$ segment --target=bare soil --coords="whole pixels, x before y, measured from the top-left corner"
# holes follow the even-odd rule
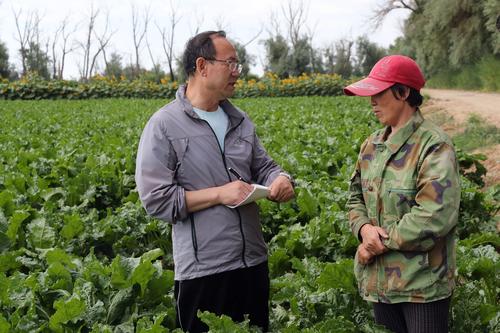
[[[423,89],[422,94],[429,97],[421,108],[423,113],[430,119],[439,125],[448,133],[452,136],[464,130],[469,116],[475,114],[479,116],[488,123],[500,128],[500,93],[488,93],[454,90],[428,89]],[[481,153],[487,156],[487,160],[483,163],[488,171],[485,177],[486,186],[490,186],[496,184],[500,184],[500,145],[479,148],[475,153]]]

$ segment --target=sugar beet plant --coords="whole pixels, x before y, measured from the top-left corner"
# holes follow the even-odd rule
[[[141,130],[151,114],[167,101],[161,100],[106,99],[74,101],[1,101],[0,109],[0,332],[174,332],[173,268],[169,224],[146,216],[139,202],[133,177],[136,149]],[[260,201],[266,240],[269,244],[271,284],[271,330],[278,332],[380,332],[385,331],[374,324],[369,306],[358,296],[352,268],[357,241],[350,235],[345,207],[348,181],[361,141],[378,126],[365,101],[340,97],[304,97],[300,98],[260,98],[235,100],[258,125],[258,133],[269,152],[297,181],[296,199],[287,205]],[[500,241],[493,217],[498,210],[498,191],[481,192],[477,184],[464,177],[463,206],[459,227],[458,284],[453,301],[452,332],[493,331],[499,329],[499,255]],[[233,323],[229,318],[200,313],[213,332],[257,332],[248,322]],[[467,156],[461,159],[469,163],[473,157]]]

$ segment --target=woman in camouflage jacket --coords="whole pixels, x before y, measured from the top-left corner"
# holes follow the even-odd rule
[[[355,259],[355,271],[361,297],[373,303],[376,322],[395,332],[447,332],[450,299],[454,285],[455,257],[455,228],[458,218],[460,195],[459,177],[454,148],[450,139],[439,127],[424,119],[418,108],[422,102],[420,91],[425,81],[420,69],[412,59],[398,55],[383,57],[373,68],[368,77],[345,88],[346,95],[370,96],[374,114],[386,127],[373,133],[362,145],[350,186],[350,197],[348,201],[350,225],[353,233],[361,241]]]

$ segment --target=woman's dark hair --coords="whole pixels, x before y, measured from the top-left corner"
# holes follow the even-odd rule
[[[200,33],[193,37],[187,42],[185,50],[183,54],[182,61],[185,72],[187,77],[193,75],[196,69],[196,59],[200,57],[207,59],[214,59],[216,52],[212,39],[214,35],[217,37],[226,37],[226,33],[223,31],[207,31]]]
[[[401,98],[397,96],[404,96],[407,88],[408,90],[409,88],[409,94],[406,100],[409,104],[410,106],[414,107],[418,107],[422,104],[423,100],[423,96],[415,89],[399,83],[395,83],[394,85],[390,87],[391,90],[393,95],[396,99],[400,99]]]

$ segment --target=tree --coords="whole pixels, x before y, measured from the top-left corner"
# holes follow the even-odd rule
[[[184,65],[181,58],[179,57],[180,58],[175,58],[176,67],[175,65],[176,70],[176,74],[177,82],[182,83],[186,82],[187,78],[184,67]]]
[[[335,43],[335,49],[334,56],[335,64],[332,72],[339,74],[344,78],[349,78],[352,74],[353,69],[351,60],[352,52],[352,47],[354,43],[352,40],[342,39]]]
[[[352,75],[353,71],[352,60],[352,47],[354,43],[353,41],[344,38],[336,42],[324,50],[325,64],[325,68],[327,73],[334,74],[339,74],[344,78],[348,78]]]
[[[111,78],[111,77],[120,78],[123,73],[122,56],[116,52],[112,52],[109,60],[106,64],[104,75]]]
[[[9,66],[9,59],[8,50],[4,43],[0,41],[0,78],[9,78],[10,73]]]
[[[367,75],[378,60],[387,55],[387,50],[384,48],[379,46],[375,43],[369,41],[368,37],[366,35],[358,38],[356,42],[356,58],[357,58],[355,71],[354,71],[356,75],[365,76]]]
[[[40,18],[36,11],[28,12],[27,18],[25,20],[23,26],[21,22],[21,17],[23,13],[21,9],[18,11],[13,10],[17,34],[16,39],[18,42],[20,47],[19,49],[19,53],[21,57],[22,71],[22,76],[26,75],[28,71],[33,69],[28,68],[27,60],[29,51],[29,48],[33,46],[37,47],[36,53],[40,51],[39,44],[39,32]],[[32,54],[31,56],[33,61],[33,57],[37,58],[37,56]]]
[[[240,42],[233,40],[230,41],[236,49],[237,55],[239,61],[242,66],[242,70],[241,75],[243,77],[247,77],[252,74],[250,74],[250,65],[255,65],[255,56],[251,55],[247,52],[246,47],[256,40],[259,37],[263,30],[263,26],[261,26],[260,30],[251,38],[245,42]]]
[[[65,66],[66,56],[75,50],[75,47],[68,45],[68,41],[71,35],[77,31],[77,25],[75,24],[72,29],[68,29],[69,18],[66,16],[56,30],[53,37],[51,50],[52,52],[51,63],[52,61],[52,76],[53,78],[62,80]]]
[[[79,41],[78,43],[83,52],[83,61],[79,65],[80,76],[83,81],[88,81],[93,74],[97,65],[97,59],[100,54],[103,53],[105,62],[107,62],[105,55],[105,49],[109,43],[114,32],[108,32],[109,24],[109,15],[106,16],[105,28],[103,34],[97,34],[95,26],[99,15],[99,10],[95,10],[92,4],[88,18],[88,24],[84,41]]]
[[[141,68],[140,61],[140,48],[143,41],[147,33],[149,20],[150,20],[149,15],[149,8],[144,10],[144,15],[142,21],[142,28],[140,23],[137,11],[133,4],[131,8],[132,12],[132,29],[134,46],[135,58],[135,66],[136,76],[138,76],[140,72]]]
[[[395,10],[402,9],[409,10],[416,14],[422,13],[423,5],[428,0],[385,0],[384,2],[379,4],[373,15],[370,20],[371,20],[372,24],[376,29],[381,26],[386,17],[390,13]]]
[[[312,72],[311,59],[311,52],[312,46],[311,46],[307,37],[302,37],[295,41],[295,43],[293,46],[293,52],[289,56],[288,63],[290,67],[289,70],[289,74],[293,76],[297,76],[305,73]]]
[[[302,2],[299,2],[297,6],[294,6],[291,0],[289,0],[286,6],[282,6],[281,13],[286,24],[286,34],[281,34],[275,12],[271,16],[271,23],[274,31],[270,32],[270,36],[264,43],[266,50],[266,60],[265,66],[266,70],[271,71],[277,74],[281,77],[286,77],[290,75],[298,75],[315,71],[322,72],[323,67],[320,53],[314,50],[312,45],[313,33],[307,28],[307,32],[303,32],[307,17],[307,10]]]
[[[266,59],[265,70],[272,72],[276,74],[281,77],[288,77],[289,75],[288,57],[290,49],[286,40],[282,35],[278,34],[276,36],[272,36],[266,40],[264,42],[266,53]]]
[[[494,55],[495,54],[500,54],[500,2],[496,0],[486,0],[484,6],[484,11],[483,9],[484,14],[487,18],[485,25],[487,30],[492,36],[491,42]]]
[[[250,69],[250,65],[252,65],[255,63],[254,58],[252,55],[248,54],[244,45],[240,43],[233,41],[232,42],[232,43],[236,50],[238,59],[242,67],[241,77],[246,77],[249,73]]]
[[[49,68],[49,58],[46,51],[43,51],[38,43],[34,42],[31,42],[27,50],[26,55],[26,60],[25,58],[27,72],[36,73],[41,77],[45,79],[50,79]]]
[[[495,18],[498,14],[500,7],[497,0],[464,0],[460,1],[450,0],[433,1],[427,0],[411,0],[406,1],[387,1],[384,15],[380,14],[382,18],[393,10],[402,7],[412,12],[404,24],[404,38],[397,41],[390,50],[414,56],[426,74],[430,76],[444,70],[459,69],[466,65],[478,63],[484,56],[498,55],[500,51],[500,37],[494,27]]]
[[[166,56],[170,74],[171,81],[175,81],[174,68],[173,70],[174,54],[173,50],[175,29],[180,19],[177,15],[177,11],[173,6],[171,1],[170,3],[171,12],[170,21],[170,29],[168,32],[165,28],[161,28],[157,23],[157,27],[161,35],[162,39],[162,44],[165,55]]]

